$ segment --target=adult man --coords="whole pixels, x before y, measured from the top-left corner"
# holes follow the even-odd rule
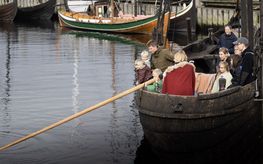
[[[249,43],[248,39],[244,37],[240,37],[232,44],[235,44],[240,52],[241,50],[241,55],[242,59],[240,67],[241,70],[240,75],[233,79],[232,83],[234,84],[232,85],[245,85],[253,81],[254,79],[253,71],[254,63],[254,56],[253,52],[249,49]]]
[[[157,68],[161,69],[162,72],[164,72],[168,66],[170,66],[174,64],[173,57],[174,59],[172,52],[168,49],[164,49],[160,47],[158,47],[157,42],[153,41],[152,41],[148,43],[147,42],[148,50],[151,54],[151,60],[150,58],[151,65],[151,69],[155,69]]]
[[[224,29],[225,32],[220,36],[219,41],[219,48],[223,47],[227,48],[230,54],[233,54],[234,52],[234,48],[233,41],[234,43],[237,39],[237,38],[233,32],[232,31],[232,27],[230,25],[226,25]]]

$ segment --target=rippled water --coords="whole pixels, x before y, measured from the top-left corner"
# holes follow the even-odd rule
[[[0,31],[0,94],[1,98],[0,105],[0,145],[2,146],[19,138],[36,131],[75,113],[109,98],[118,93],[134,86],[134,72],[133,63],[137,54],[145,48],[141,45],[129,40],[104,34],[63,31],[53,23],[47,24],[14,24],[1,26]],[[6,164],[17,163],[81,163],[133,163],[137,147],[139,146],[143,134],[137,111],[134,107],[134,95],[131,94],[72,121],[12,147],[0,153],[0,163]]]

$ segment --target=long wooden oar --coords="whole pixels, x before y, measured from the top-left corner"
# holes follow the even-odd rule
[[[144,87],[145,84],[150,84],[154,82],[154,79],[152,79],[144,83],[138,85],[132,88],[122,92],[110,98],[95,105],[85,109],[66,118],[55,123],[40,130],[30,134],[15,141],[8,144],[4,146],[0,147],[0,151],[4,150],[21,142],[31,138],[42,133],[58,126],[65,123],[70,121],[85,114],[103,106],[114,101],[131,93]]]

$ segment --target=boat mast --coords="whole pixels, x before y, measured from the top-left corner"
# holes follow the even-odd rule
[[[157,27],[154,29],[152,37],[153,38],[152,40],[156,41],[158,44],[159,45],[165,46],[166,32],[167,29],[165,29],[165,21],[166,21],[165,17],[165,13],[168,11],[171,11],[169,10],[170,6],[170,0],[161,0],[159,7],[158,16]]]

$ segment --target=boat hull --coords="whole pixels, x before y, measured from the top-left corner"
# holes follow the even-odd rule
[[[17,16],[14,18],[17,20],[22,20],[35,19],[33,20],[40,19],[51,19],[54,13],[56,5],[56,0],[50,0],[45,3],[40,4],[35,6],[22,7],[18,7]]]
[[[191,31],[194,32],[196,31],[196,25],[197,19],[196,15],[197,11],[195,4],[195,0],[192,0],[188,6],[184,9],[180,11],[170,18],[170,23],[169,30],[175,32],[186,32],[188,27],[187,18],[190,18],[191,25]]]
[[[78,20],[78,19],[67,16],[61,12],[58,12],[59,20],[61,26],[64,27],[82,30],[99,31],[105,32],[122,33],[134,33],[151,34],[153,30],[157,25],[157,16],[153,16],[143,19],[137,20],[135,19],[128,22],[118,23],[101,23],[105,20],[99,18],[87,20]],[[166,14],[164,27],[167,27],[168,14]],[[108,19],[106,20],[109,21],[113,21],[115,20],[114,19],[121,19],[121,18],[112,18],[113,20],[112,20]],[[98,21],[95,23],[90,23],[93,21]]]
[[[13,21],[16,15],[17,11],[17,5],[15,0],[14,2],[1,5],[0,6],[0,21]]]
[[[219,145],[229,139],[233,136],[238,137],[237,132],[243,133],[244,129],[248,129],[254,120],[258,120],[259,111],[255,102],[254,101],[254,83],[241,87],[237,87],[221,92],[212,94],[193,96],[170,96],[168,95],[151,93],[146,91],[139,91],[137,98],[137,103],[139,107],[140,120],[143,128],[145,137],[149,142],[152,147],[153,151],[160,155],[164,155],[183,152],[192,152],[203,151]]]

